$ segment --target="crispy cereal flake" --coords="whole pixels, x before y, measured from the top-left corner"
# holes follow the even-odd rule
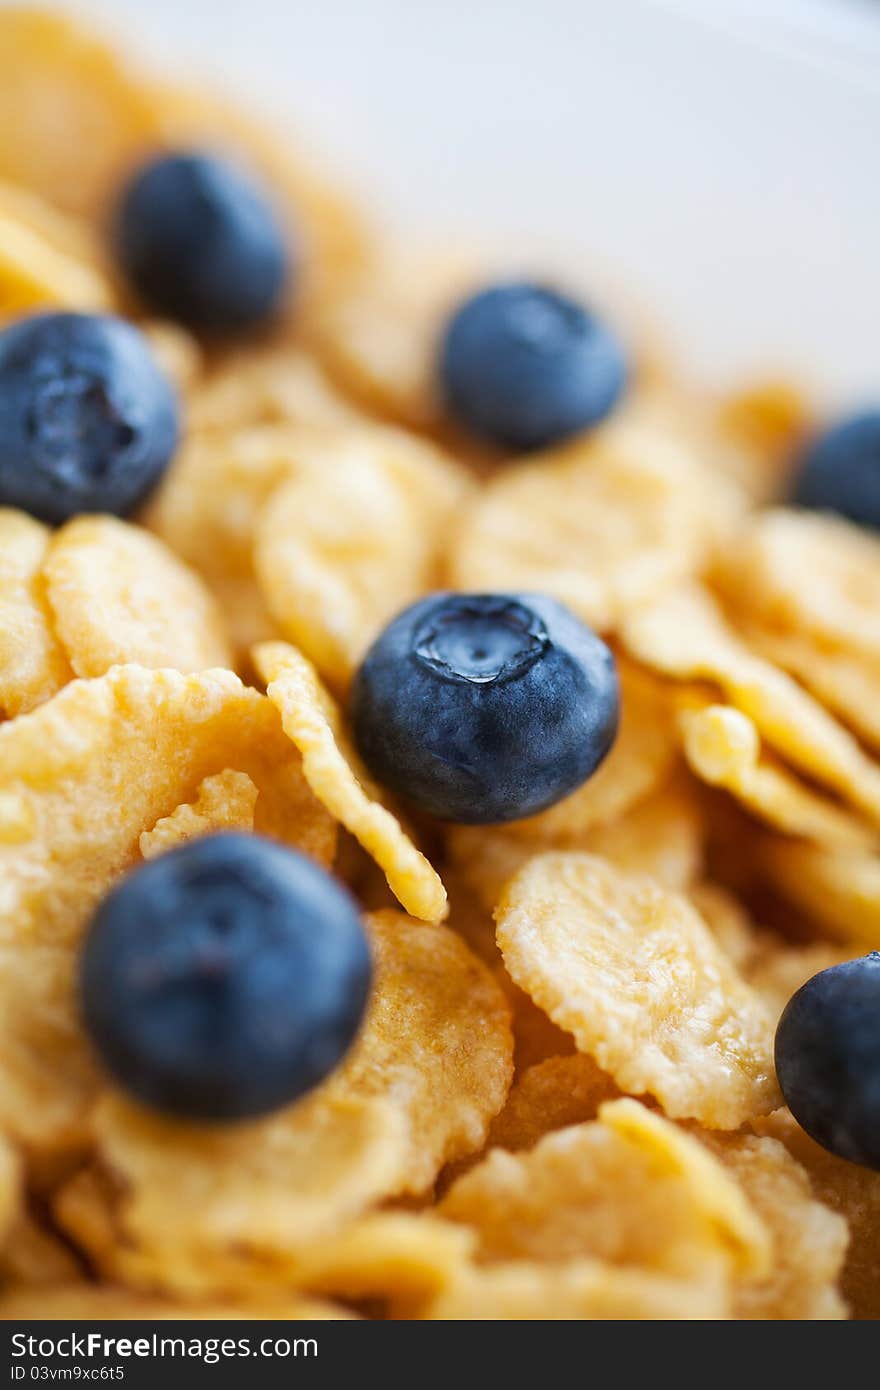
[[[786,674],[751,652],[725,622],[718,608],[706,593],[694,587],[670,593],[630,616],[621,634],[629,653],[655,670],[678,680],[703,680],[719,686],[732,704],[748,716],[769,744],[810,777],[829,786],[873,820],[880,820],[880,768],[864,754],[850,734]]]
[[[138,842],[142,858],[148,860],[199,837],[221,830],[252,830],[259,790],[247,774],[226,769],[220,773],[206,779],[201,783],[194,803],[183,803],[169,816],[160,819],[152,829],[141,834]]]
[[[770,756],[762,752],[760,737],[753,721],[741,711],[730,706],[714,704],[701,704],[684,711],[681,716],[684,750],[691,770],[705,782],[730,792],[747,810],[779,831],[826,845],[866,846],[876,841],[876,832],[830,801],[812,791]]]
[[[318,799],[381,866],[395,895],[408,912],[427,921],[440,921],[446,914],[446,892],[436,872],[410,839],[393,814],[381,802],[379,793],[346,739],[340,711],[306,658],[285,643],[266,643],[255,648],[254,660],[267,685],[267,695],[280,712],[284,730],[302,755],[304,776]]]
[[[439,544],[449,525],[451,513],[466,494],[469,483],[463,471],[437,449],[401,431],[362,428],[315,439],[300,449],[300,472],[272,494],[258,519],[255,537],[255,567],[268,608],[285,635],[295,642],[331,684],[344,688],[372,639],[395,613],[428,590],[439,577]]]
[[[74,681],[37,711],[0,726],[0,813],[15,814],[20,828],[10,842],[0,826],[0,860],[4,866],[0,898],[0,940],[7,942],[75,942],[95,905],[119,874],[136,862],[140,834],[196,794],[202,779],[230,767],[247,772],[260,790],[256,824],[328,864],[336,843],[332,824],[305,784],[299,758],[284,736],[276,711],[265,697],[243,685],[231,672],[215,671],[192,675],[123,665],[92,681]]]
[[[486,1137],[489,1124],[504,1102],[512,1076],[512,1043],[509,1006],[493,975],[449,928],[419,924],[394,910],[370,914],[367,923],[375,961],[376,985],[360,1041],[339,1077],[338,1084],[353,1094],[389,1098],[406,1118],[411,1144],[400,1189],[418,1193],[428,1187],[443,1165],[480,1149]]]
[[[185,672],[232,666],[231,650],[217,605],[200,580],[158,540],[137,527],[108,516],[80,516],[65,524],[52,539],[43,569],[54,625],[77,676],[101,676],[115,664],[135,663],[145,667],[172,667]]]
[[[604,1103],[595,1122],[576,1125],[547,1135],[529,1152],[512,1154],[498,1148],[452,1186],[438,1207],[444,1218],[463,1222],[477,1232],[481,1262],[517,1259],[556,1264],[589,1256],[623,1267],[683,1277],[717,1277],[730,1269],[762,1274],[770,1261],[768,1233],[733,1180],[692,1137],[631,1099]]]
[[[672,584],[700,571],[713,541],[711,526],[737,513],[737,501],[728,494],[727,484],[658,432],[625,424],[608,426],[594,435],[495,477],[462,519],[451,557],[451,576],[456,588],[472,591],[531,591],[547,593],[568,604],[582,619],[603,630],[615,627],[625,615]]]
[[[73,674],[52,626],[52,618],[46,596],[42,570],[51,535],[50,530],[21,511],[0,507],[0,712],[10,717],[34,708],[59,690]]]
[[[626,877],[598,857],[577,853],[551,853],[534,858],[509,884],[496,911],[498,939],[508,971],[557,1024],[573,1033],[578,1045],[627,1092],[654,1094],[671,1117],[699,1119],[710,1127],[735,1128],[751,1116],[771,1111],[778,1098],[772,1059],[772,1027],[761,1001],[740,977],[690,903],[648,879]]]
[[[848,1314],[837,1288],[847,1244],[847,1223],[813,1197],[806,1172],[777,1140],[743,1135],[701,1133],[700,1139],[730,1172],[770,1234],[772,1251],[769,1270],[759,1275],[741,1276],[734,1289],[734,1315],[739,1319],[805,1320],[845,1318]]]
[[[405,1136],[402,1118],[390,1101],[340,1095],[330,1082],[310,1097],[264,1120],[237,1126],[202,1127],[164,1120],[108,1094],[94,1115],[98,1158],[112,1185],[107,1190],[93,1189],[93,1201],[102,1195],[107,1215],[124,1240],[105,1245],[99,1221],[84,1222],[89,1207],[62,1194],[56,1211],[63,1228],[84,1245],[109,1276],[158,1285],[187,1296],[253,1290],[268,1276],[275,1279],[296,1267],[302,1255],[391,1188],[400,1169]],[[70,1187],[74,1198],[79,1176]]]

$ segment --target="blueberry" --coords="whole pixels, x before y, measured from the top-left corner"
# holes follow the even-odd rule
[[[59,524],[78,512],[109,512],[123,517],[132,511],[158,483],[176,448],[179,433],[178,408],[174,392],[158,366],[143,335],[126,321],[108,316],[62,313],[39,315],[15,322],[0,333],[0,504],[22,509],[49,523]]]
[[[781,1090],[796,1120],[819,1144],[841,1157],[880,1171],[880,952],[875,951],[864,957],[824,970],[808,981],[791,999],[782,1016],[776,1034],[776,1067]]]
[[[142,299],[159,313],[207,334],[234,335],[264,323],[276,313],[291,271],[284,233],[270,201],[247,173],[225,160],[198,153],[180,153],[161,157],[140,170],[124,190],[115,216],[114,239],[117,258],[125,274]]]
[[[369,649],[353,684],[351,711],[356,742],[365,764],[379,781],[416,807],[440,819],[476,824],[510,821],[541,811],[581,785],[597,768],[614,742],[618,718],[618,687],[613,657],[606,645],[556,600],[538,595],[470,595],[438,593],[415,604],[395,618]]]
[[[81,963],[82,1010],[87,1031],[113,1078],[133,1096],[162,1112],[195,1120],[230,1120],[265,1114],[302,1096],[336,1066],[357,1034],[369,991],[370,955],[354,902],[345,890],[311,860],[258,836],[224,832],[198,840],[151,861],[128,876],[102,901],[91,923]]]
[[[439,365],[441,383],[450,411],[471,431],[509,450],[524,451],[542,448],[598,423],[610,412],[623,391],[628,371],[620,342],[598,318],[570,299],[552,290],[525,283],[507,283],[486,288],[465,302],[452,317],[441,346]]]
[[[834,425],[807,447],[798,463],[792,491],[792,502],[809,509],[833,512],[864,526],[880,530],[880,408],[849,417]]]

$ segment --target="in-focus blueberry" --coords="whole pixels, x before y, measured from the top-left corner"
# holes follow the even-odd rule
[[[224,833],[197,840],[144,864],[115,887],[98,907],[86,939],[81,965],[81,997],[85,1026],[101,1059],[122,1088],[158,1111],[195,1120],[231,1120],[264,1114],[297,1099],[329,1074],[351,1045],[363,1015],[370,985],[370,954],[354,901],[339,884],[311,860],[256,835]]]
[[[159,313],[206,334],[234,335],[264,323],[277,312],[292,269],[284,231],[270,200],[256,182],[234,163],[202,153],[180,153],[159,157],[138,172],[124,190],[116,212],[113,240],[121,269],[143,300]]]
[[[880,530],[880,409],[874,409],[843,420],[812,441],[799,459],[792,487],[792,501],[799,506],[816,510],[833,512],[866,527]]]
[[[605,644],[557,600],[537,595],[473,595],[437,593],[417,603],[395,618],[369,649],[353,684],[351,711],[356,742],[365,763],[378,780],[414,806],[440,819],[476,824],[510,821],[541,811],[578,787],[594,772],[613,744],[618,722],[618,689],[614,659]]]
[[[783,1095],[796,1120],[819,1144],[841,1157],[880,1171],[880,952],[875,951],[864,957],[824,970],[808,981],[790,1000],[779,1023],[776,1036],[776,1069]]]
[[[66,313],[41,314],[12,323],[0,333],[0,504],[22,509],[47,522],[58,525],[79,512],[104,512],[122,516],[129,514],[158,483],[175,450],[179,434],[178,406],[174,391],[155,360],[145,337],[132,325],[116,317]]]
[[[451,413],[469,430],[504,448],[520,452],[545,447],[597,424],[611,411],[624,389],[627,375],[626,359],[620,342],[600,319],[571,299],[555,291],[528,283],[506,283],[485,288],[461,305],[448,324],[440,349],[439,370],[442,389]]]

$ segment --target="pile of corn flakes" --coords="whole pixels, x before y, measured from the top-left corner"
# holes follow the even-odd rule
[[[433,393],[431,365],[439,322],[481,272],[432,255],[405,260],[383,246],[288,141],[277,141],[208,96],[154,82],[64,18],[5,9],[0,16],[0,316],[51,306],[127,314],[141,324],[184,400],[186,435],[165,480],[136,521],[82,515],[53,530],[17,510],[0,510],[0,1303],[3,1318],[42,1318],[825,1319],[880,1316],[880,1176],[820,1150],[783,1109],[773,1067],[774,1026],[789,996],[815,971],[880,946],[880,544],[847,524],[777,506],[793,444],[810,425],[806,406],[785,383],[767,383],[724,402],[696,398],[646,353],[625,401],[597,431],[515,465],[457,436]],[[108,1085],[78,1020],[74,984],[77,949],[93,909],[121,874],[179,844],[223,828],[266,833],[310,855],[349,885],[363,907],[378,972],[365,1024],[352,1054],[316,1092],[264,1120],[206,1128],[152,1115]],[[405,603],[438,589],[540,591],[559,598],[607,639],[620,662],[623,724],[611,754],[591,781],[545,812],[499,828],[412,825],[358,763],[345,716],[346,687],[372,638]],[[196,142],[240,151],[294,213],[303,246],[298,302],[273,333],[222,351],[138,312],[105,257],[102,223],[107,195],[146,153]]]

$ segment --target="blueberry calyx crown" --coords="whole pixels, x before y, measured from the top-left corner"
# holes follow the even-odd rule
[[[488,595],[454,598],[441,609],[434,609],[413,634],[413,653],[418,661],[444,679],[481,685],[513,679],[524,674],[547,650],[551,642],[545,624],[534,611],[513,599]]]

